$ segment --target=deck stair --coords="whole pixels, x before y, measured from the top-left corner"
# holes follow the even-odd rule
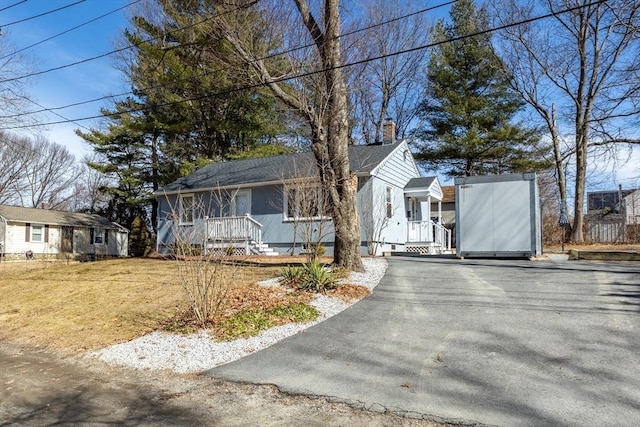
[[[247,255],[276,256],[279,254],[262,241],[262,225],[248,214],[244,216],[228,217],[220,217],[206,218],[206,250],[211,252],[216,255]]]

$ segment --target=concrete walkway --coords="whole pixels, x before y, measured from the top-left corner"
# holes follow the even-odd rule
[[[236,381],[274,384],[287,392],[329,396],[371,409],[427,414],[437,420],[461,421],[504,426],[635,426],[640,425],[640,264],[572,261],[466,260],[391,257],[387,274],[372,295],[339,315],[269,348],[239,361],[208,371],[209,376]]]

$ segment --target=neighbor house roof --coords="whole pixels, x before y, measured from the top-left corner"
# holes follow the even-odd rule
[[[0,216],[9,221],[27,223],[38,223],[51,225],[96,228],[127,230],[123,227],[101,216],[93,214],[77,213],[45,209],[28,208],[4,205],[0,205]]]
[[[455,188],[454,184],[449,186],[442,186],[441,189],[443,193],[443,197],[442,202],[445,203],[454,203],[455,201]]]
[[[200,169],[189,175],[179,179],[157,191],[155,194],[172,193],[197,189],[207,189],[252,184],[279,182],[299,177],[309,177],[314,175],[317,170],[312,152],[306,152],[258,158],[213,163]],[[369,174],[397,148],[399,144],[382,145],[350,146],[349,153],[350,169],[357,174]]]

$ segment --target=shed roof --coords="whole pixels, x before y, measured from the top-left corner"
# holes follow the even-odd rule
[[[212,163],[185,177],[179,179],[157,191],[156,194],[168,193],[198,189],[205,189],[271,182],[276,182],[299,177],[310,177],[317,173],[315,160],[311,152],[265,157]],[[391,145],[365,145],[349,147],[349,153],[350,169],[357,174],[369,174],[395,150],[401,144]]]
[[[25,223],[37,223],[53,225],[80,227],[115,229],[126,231],[124,227],[110,221],[102,216],[91,214],[69,212],[54,210],[30,208],[4,205],[0,205],[0,216],[9,221]]]

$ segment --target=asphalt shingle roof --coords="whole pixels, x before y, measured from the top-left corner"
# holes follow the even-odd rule
[[[404,188],[406,189],[415,188],[428,188],[436,179],[435,175],[430,177],[427,177],[411,178],[405,186]]]
[[[45,209],[28,208],[4,205],[0,205],[0,216],[10,221],[29,223],[37,223],[55,225],[81,227],[89,227],[111,229],[120,229],[124,230],[124,228],[99,215],[69,212]]]
[[[223,187],[264,182],[275,182],[302,176],[308,177],[313,175],[315,170],[315,161],[312,153],[306,152],[267,157],[213,163],[200,169],[189,175],[179,179],[157,191],[156,194],[179,191],[207,188]],[[398,147],[397,143],[388,145],[352,146],[349,149],[350,169],[356,173],[369,173]]]

